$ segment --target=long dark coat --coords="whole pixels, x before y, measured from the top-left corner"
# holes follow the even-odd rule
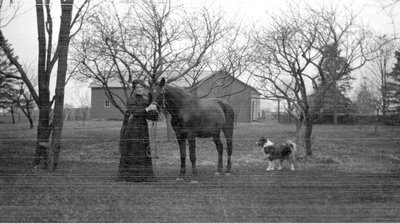
[[[120,143],[119,147],[121,155],[118,173],[119,173],[119,179],[137,182],[152,181],[154,177],[149,139],[148,125],[146,119],[157,120],[158,116],[156,111],[146,112],[145,108],[150,104],[143,96],[134,94],[127,100],[127,105],[128,111],[124,119],[120,134]]]

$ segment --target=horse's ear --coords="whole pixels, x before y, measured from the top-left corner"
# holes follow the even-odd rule
[[[165,84],[165,78],[163,77],[160,82],[159,87],[162,88]]]

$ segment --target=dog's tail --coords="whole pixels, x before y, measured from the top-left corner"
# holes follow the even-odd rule
[[[287,140],[286,143],[291,149],[291,154],[294,161],[295,159],[295,155],[297,152],[297,148],[296,143],[295,143],[291,140]]]

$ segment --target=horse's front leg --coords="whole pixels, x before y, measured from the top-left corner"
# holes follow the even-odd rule
[[[196,149],[196,144],[195,137],[190,137],[188,138],[189,146],[190,159],[192,166],[192,174],[195,178],[197,176],[196,161],[196,152],[195,147]]]
[[[180,172],[178,178],[175,180],[179,181],[183,181],[184,180],[183,177],[185,176],[186,170],[186,138],[184,137],[178,137],[178,142],[180,149],[180,151],[181,167]]]

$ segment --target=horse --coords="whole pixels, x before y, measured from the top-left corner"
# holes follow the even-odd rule
[[[226,139],[227,149],[227,155],[228,155],[225,175],[231,175],[231,158],[233,146],[232,141],[235,114],[233,108],[227,101],[220,98],[213,98],[201,99],[181,88],[168,85],[165,82],[165,78],[162,78],[160,82],[153,81],[149,81],[150,88],[149,93],[150,99],[152,103],[156,104],[158,108],[166,110],[171,116],[171,124],[176,136],[180,150],[180,162],[181,160],[180,172],[177,181],[182,181],[186,171],[186,142],[189,143],[190,160],[192,165],[192,175],[195,179],[197,175],[196,164],[196,138],[208,138],[212,137],[218,153],[218,161],[216,175],[222,174],[223,164],[223,145],[220,138],[221,130],[224,134]]]

